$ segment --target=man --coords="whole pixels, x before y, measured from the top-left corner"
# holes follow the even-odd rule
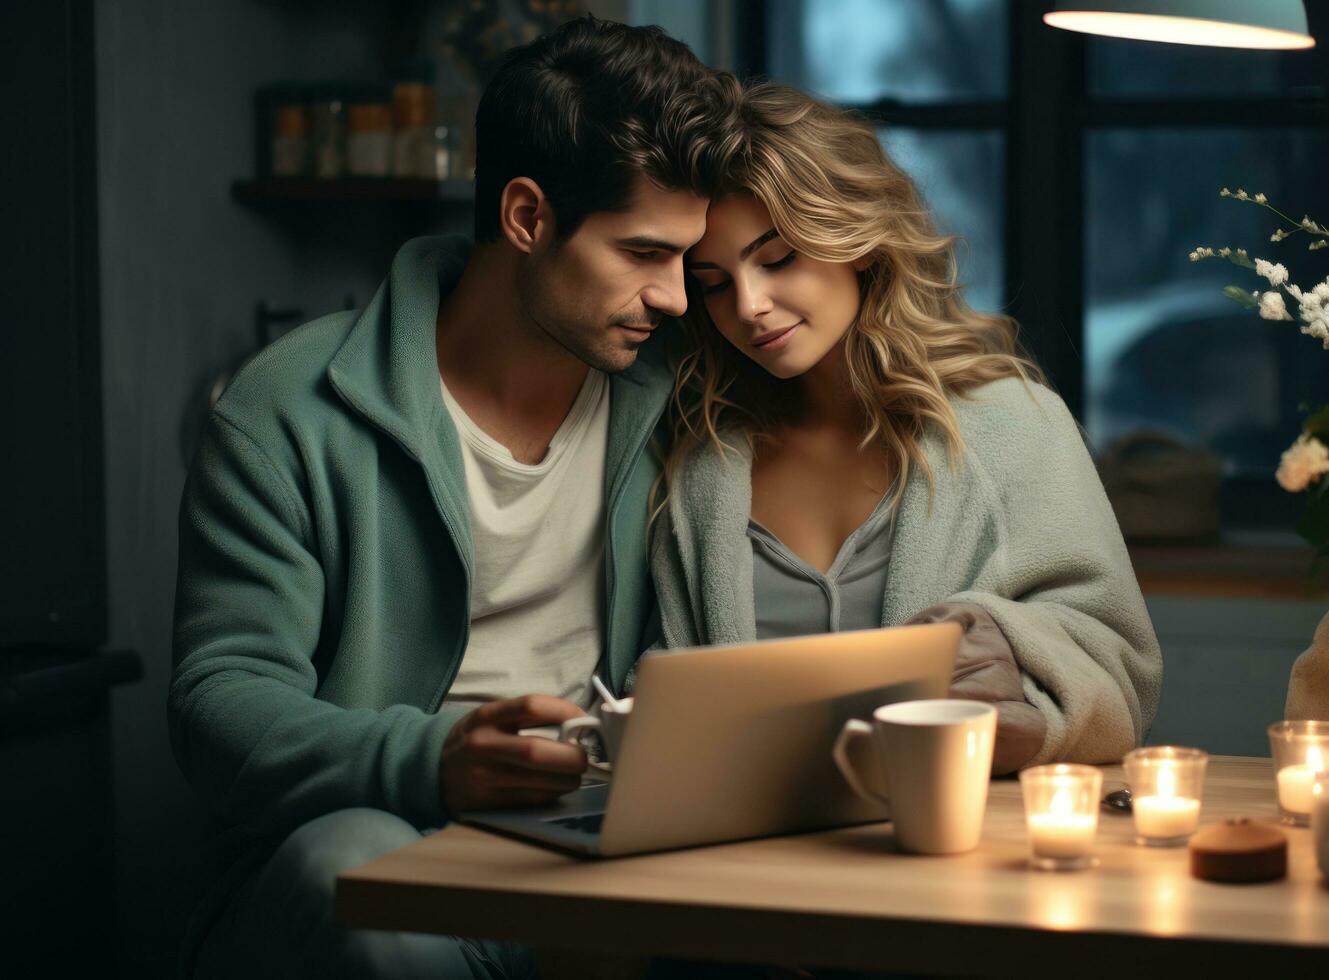
[[[659,32],[585,18],[512,53],[483,95],[477,115],[476,241],[419,238],[400,249],[384,285],[363,312],[327,316],[294,332],[253,359],[218,404],[191,470],[183,501],[170,729],[177,762],[230,829],[231,869],[195,917],[185,967],[203,974],[509,976],[531,971],[531,951],[511,944],[339,928],[331,910],[335,874],[412,841],[467,808],[546,803],[578,785],[587,760],[579,747],[519,734],[523,728],[560,723],[589,707],[591,672],[618,690],[641,649],[653,600],[646,564],[648,494],[659,468],[644,448],[666,404],[671,380],[652,330],[685,310],[681,254],[702,236],[711,182],[727,146],[723,103],[708,93],[714,79],[686,47]]]

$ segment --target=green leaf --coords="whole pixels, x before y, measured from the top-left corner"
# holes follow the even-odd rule
[[[1233,285],[1227,285],[1222,291],[1225,296],[1241,305],[1247,309],[1253,309],[1259,304],[1251,292]]]
[[[1311,489],[1304,508],[1296,526],[1297,533],[1311,544],[1321,549],[1329,549],[1329,480],[1322,476]]]
[[[1304,431],[1318,438],[1329,445],[1329,406],[1325,406],[1316,411],[1308,417],[1304,425]],[[1322,480],[1321,483],[1328,482]]]

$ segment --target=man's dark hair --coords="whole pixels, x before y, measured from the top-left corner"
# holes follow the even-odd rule
[[[498,238],[500,197],[505,186],[515,177],[528,177],[538,184],[556,211],[558,238],[570,236],[590,213],[627,209],[635,176],[642,175],[666,190],[684,189],[710,197],[726,150],[733,142],[724,123],[733,113],[715,88],[718,78],[683,44],[656,27],[634,27],[586,16],[571,21],[529,44],[512,50],[483,92],[476,116],[477,141],[475,238],[478,243]]]

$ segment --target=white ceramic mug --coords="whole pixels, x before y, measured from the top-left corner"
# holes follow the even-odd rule
[[[972,850],[980,840],[992,762],[997,716],[994,706],[983,702],[952,699],[901,702],[880,707],[873,712],[871,724],[854,718],[846,722],[833,748],[833,758],[850,787],[860,796],[889,806],[899,848],[922,854],[948,854]]]
[[[617,756],[632,708],[633,699],[629,697],[618,701],[616,707],[604,702],[600,703],[600,716],[584,715],[569,720],[560,725],[559,740],[566,742],[576,742],[584,731],[598,730],[604,745],[607,758],[611,764]]]

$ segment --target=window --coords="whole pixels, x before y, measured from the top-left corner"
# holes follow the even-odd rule
[[[778,81],[804,88],[824,99],[861,109],[882,123],[878,134],[886,151],[915,180],[942,233],[957,235],[957,270],[971,306],[986,311],[999,311],[1003,307],[1005,138],[999,107],[992,101],[1006,97],[1006,0],[955,0],[932,3],[902,3],[895,0],[778,0],[770,5],[769,74]],[[942,114],[955,108],[975,110],[975,118],[947,121]]]
[[[836,102],[865,105],[888,99],[911,103],[938,103],[1002,98],[1007,94],[1006,0],[948,0],[922,3],[893,0],[779,0],[772,4],[772,32],[769,69],[772,76]]]
[[[1257,190],[1290,207],[1322,199],[1313,163],[1329,151],[1329,134],[1302,128],[1197,130],[1104,128],[1088,134],[1087,172],[1085,369],[1086,375],[1086,424],[1093,443],[1100,449],[1140,428],[1160,430],[1220,454],[1228,477],[1265,480],[1299,428],[1297,404],[1329,401],[1329,365],[1317,358],[1318,346],[1290,323],[1261,320],[1220,294],[1227,283],[1251,290],[1268,284],[1251,272],[1218,260],[1191,263],[1186,255],[1197,245],[1246,247],[1252,254],[1284,261],[1297,282],[1314,283],[1329,275],[1329,262],[1305,250],[1305,237],[1275,245],[1267,241],[1278,219],[1260,207],[1218,198],[1218,188],[1227,184]]]

